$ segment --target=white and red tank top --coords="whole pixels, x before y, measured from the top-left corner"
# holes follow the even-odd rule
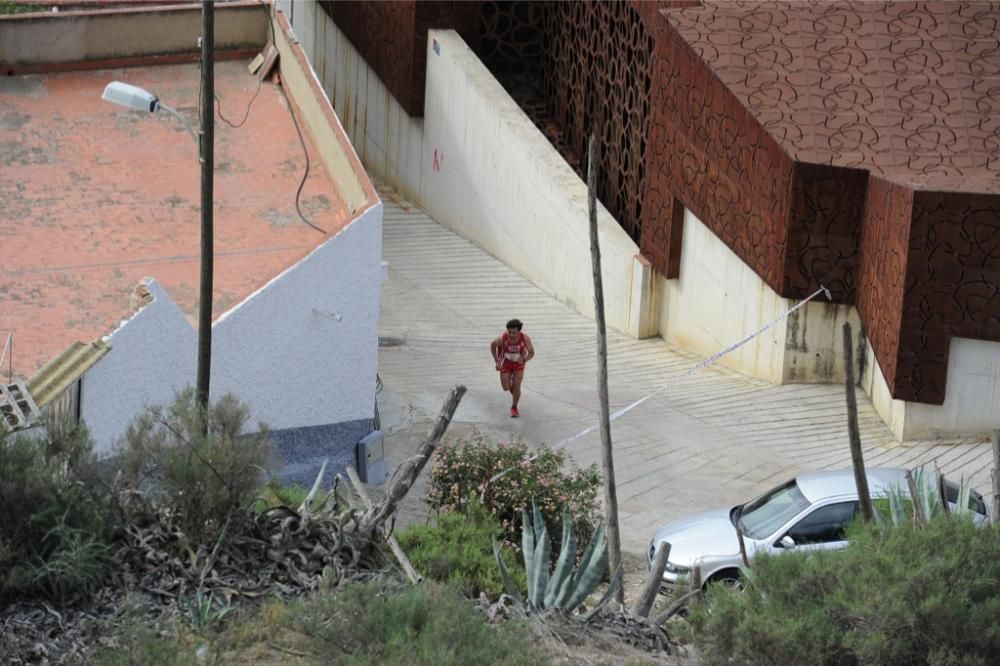
[[[517,341],[512,340],[505,331],[501,338],[501,348],[502,360],[507,363],[524,363],[527,350],[524,335],[519,333]]]

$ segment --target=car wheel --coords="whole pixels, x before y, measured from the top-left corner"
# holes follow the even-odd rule
[[[714,574],[708,579],[704,586],[706,590],[709,585],[722,585],[735,590],[742,590],[743,586],[741,576],[739,570],[730,570],[720,571]]]

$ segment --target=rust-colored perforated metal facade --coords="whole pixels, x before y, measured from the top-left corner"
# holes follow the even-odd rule
[[[332,3],[334,17],[411,113],[420,114],[424,62],[415,56],[425,44],[427,27],[456,28],[494,71],[516,72],[515,81],[536,80],[550,117],[546,131],[579,172],[587,136],[595,130],[600,143],[600,197],[658,270],[669,278],[678,275],[683,206],[691,210],[777,293],[794,299],[826,285],[839,303],[855,303],[893,397],[939,405],[944,399],[950,338],[1000,339],[1000,6],[985,2],[722,2],[689,0],[633,2],[526,3],[522,2],[432,3]],[[403,54],[397,58],[377,53],[387,45]]]
[[[479,3],[474,0],[399,0],[370,2],[354,0],[319,0],[321,7],[335,22],[383,81],[396,99],[411,116],[423,116],[427,37],[428,29],[441,28],[454,29],[468,41],[474,38],[480,12]]]

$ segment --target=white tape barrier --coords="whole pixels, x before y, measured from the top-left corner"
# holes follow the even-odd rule
[[[609,422],[614,421],[656,395],[683,379],[714,363],[721,358],[739,348],[755,338],[810,302],[821,294],[825,295],[828,300],[832,300],[831,292],[822,284],[816,291],[791,308],[780,314],[762,327],[734,343],[706,358],[651,393],[620,409],[610,415]],[[595,431],[601,426],[597,423],[571,436],[552,446],[549,450],[558,450],[573,441]],[[489,479],[488,483],[492,483],[509,473],[513,468],[509,468],[498,473]],[[530,462],[537,458],[541,453],[526,458],[524,462]]]

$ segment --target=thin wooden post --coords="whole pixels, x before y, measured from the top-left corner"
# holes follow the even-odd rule
[[[632,614],[637,617],[647,618],[655,601],[657,595],[662,586],[662,578],[671,548],[670,542],[664,542],[657,550],[648,579],[633,607]]]
[[[691,568],[690,589],[693,590],[700,590],[702,587],[702,579],[701,564],[696,564]]]
[[[943,515],[948,515],[950,511],[947,494],[946,480],[936,460],[935,461],[935,468],[937,479],[938,492],[941,503]]]
[[[1000,524],[1000,429],[995,429],[992,433],[992,446],[993,458],[992,481],[992,490],[993,494],[992,503],[992,519],[994,524]]]
[[[864,463],[858,423],[857,407],[854,380],[853,355],[853,338],[850,323],[845,322],[843,326],[843,337],[845,376],[845,387],[851,455],[853,470],[858,493],[862,518],[865,523],[870,523],[873,519],[873,508]]]
[[[737,521],[736,529],[736,533],[740,552],[742,561],[745,567],[749,567],[749,563],[744,537],[739,525],[739,521]]]
[[[588,172],[587,177],[589,220],[595,308],[595,317],[597,328],[598,383],[600,410],[600,430],[602,442],[602,460],[604,475],[604,490],[608,560],[610,571],[618,571],[621,565],[621,548],[611,435],[607,367],[607,344],[596,208],[596,146],[594,136],[590,136],[588,150]],[[616,599],[619,605],[624,604],[624,590],[620,586],[616,592]]]

